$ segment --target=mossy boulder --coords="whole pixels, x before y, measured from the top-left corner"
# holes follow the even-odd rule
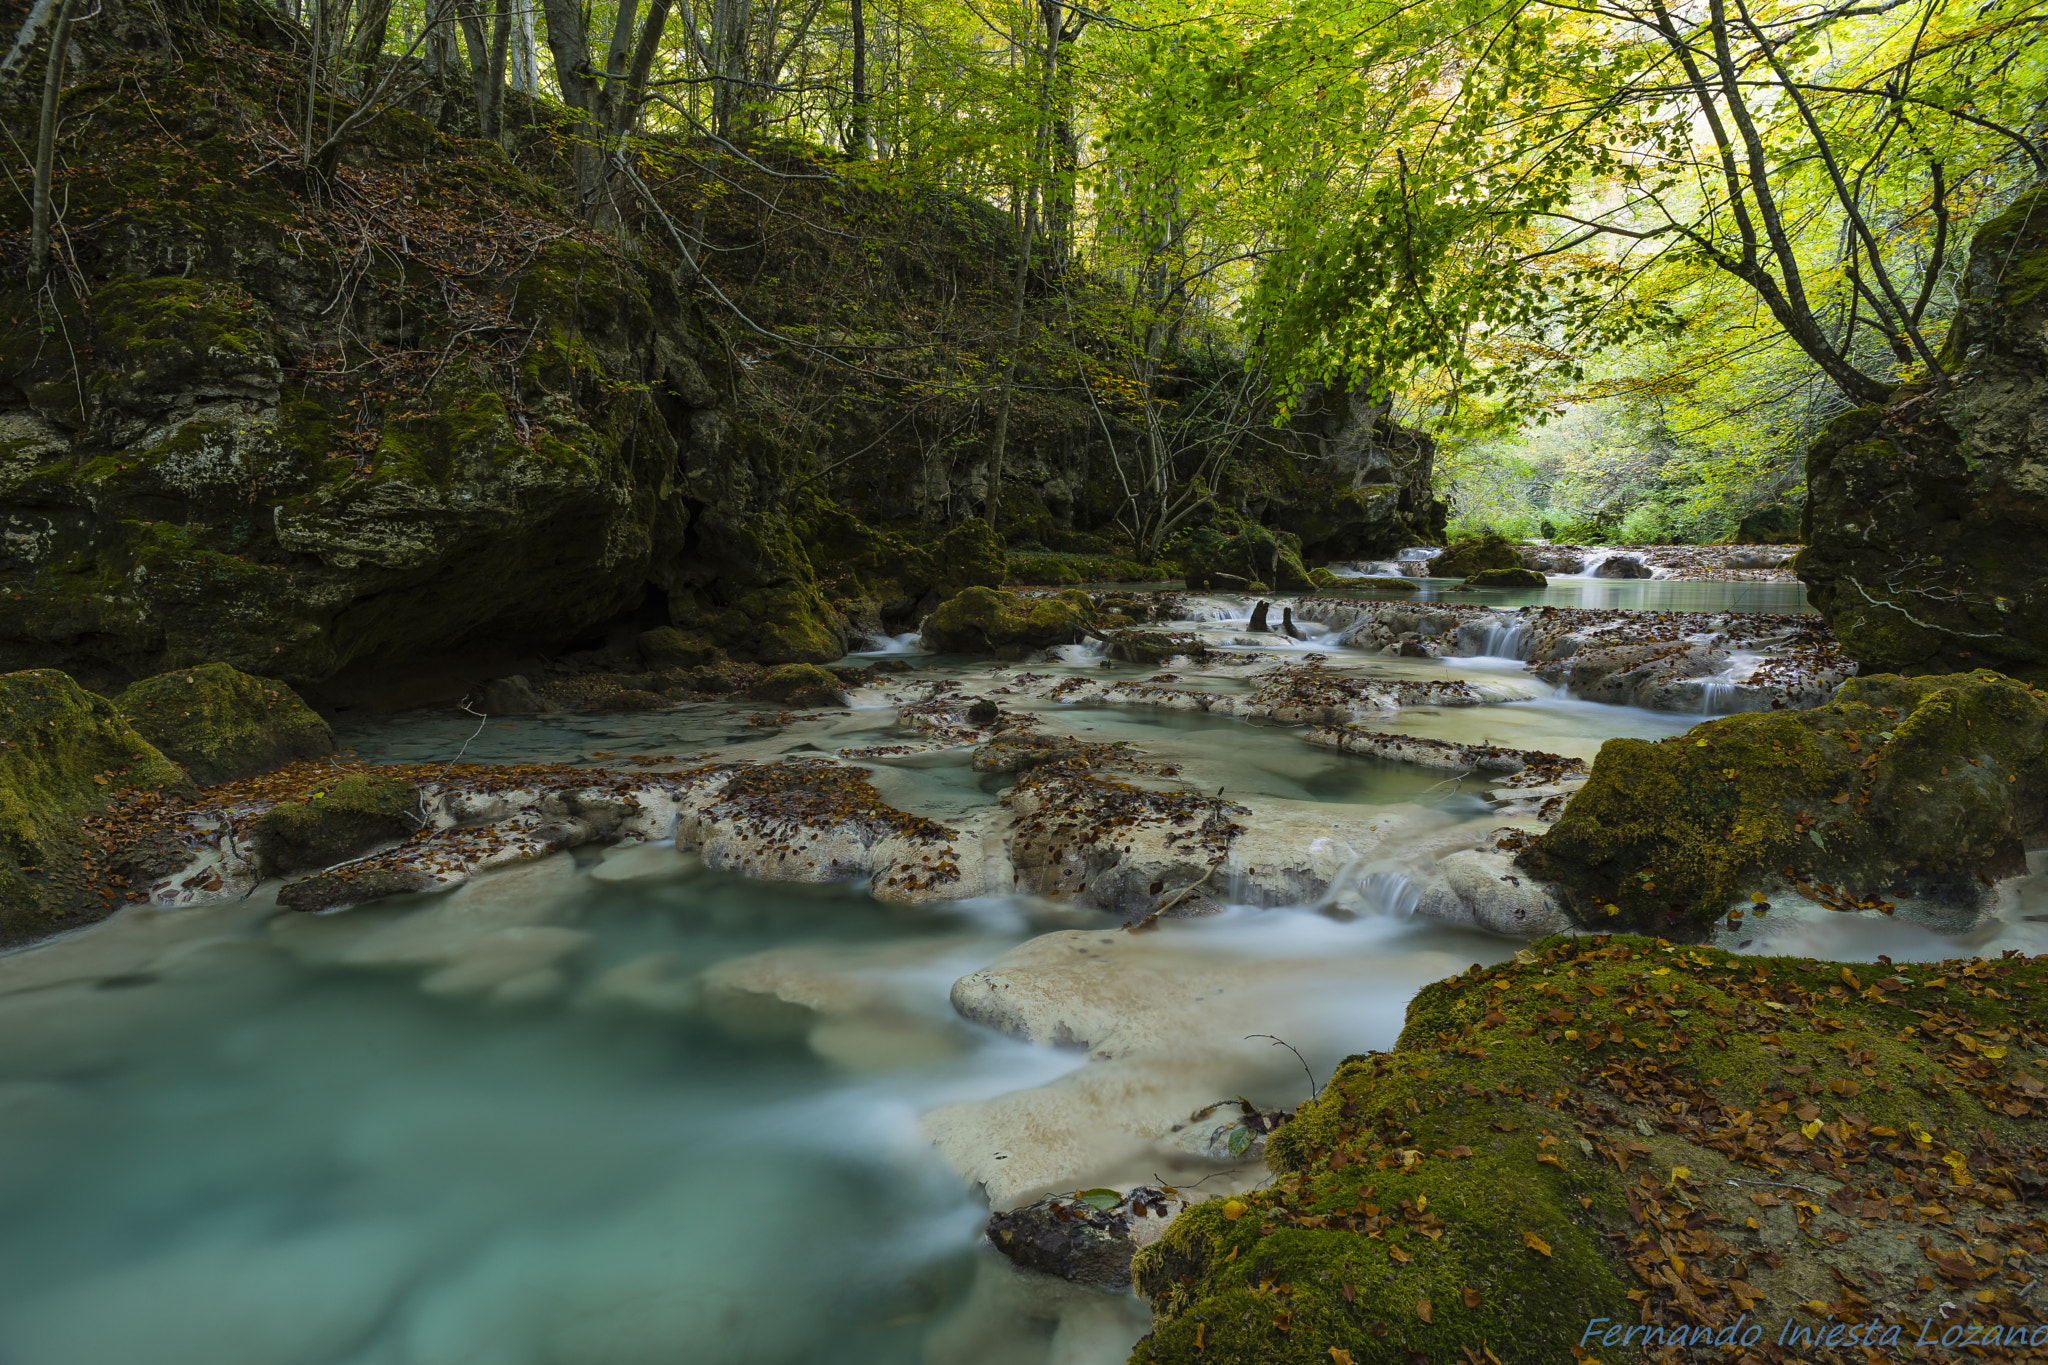
[[[169,672],[131,684],[114,703],[143,737],[204,785],[227,782],[333,752],[336,744],[328,724],[285,683],[246,674],[222,662]]]
[[[1096,613],[1089,597],[1076,589],[1048,597],[1027,596],[984,587],[971,587],[943,603],[924,620],[922,631],[925,647],[940,652],[982,653],[1014,658],[1029,650],[1080,642]]]
[[[51,669],[0,674],[0,947],[21,942],[100,917],[121,902],[118,886],[109,882],[93,844],[86,844],[83,823],[104,808],[109,797],[127,789],[154,790],[186,786],[185,774],[145,740],[109,701],[84,690],[71,677]]]
[[[1843,903],[1877,908],[1911,898],[1933,907],[1974,908],[1988,882],[2025,871],[2024,846],[2048,818],[2048,694],[1988,671],[1946,676],[1853,678],[1828,703],[1812,710],[1748,713],[1708,722],[1665,740],[1612,739],[1602,746],[1587,783],[1552,829],[1518,857],[1524,869],[1563,886],[1571,914],[1587,925],[1698,935],[1749,895],[1826,887]]]
[[[787,664],[767,670],[754,680],[747,693],[750,699],[797,707],[845,706],[841,681],[823,669],[811,664]]]
[[[1433,577],[1452,577],[1466,579],[1485,571],[1523,568],[1521,556],[1512,542],[1498,533],[1454,540],[1445,551],[1430,561],[1429,574]]]
[[[411,782],[365,773],[344,776],[295,800],[275,805],[255,822],[250,833],[261,874],[266,877],[328,867],[373,850],[383,844],[406,838],[421,827],[419,793]]]
[[[1809,1343],[1789,1334],[1857,1322],[1910,1344],[1921,1320],[2034,1327],[2041,1317],[1989,1276],[2006,1255],[2033,1253],[2043,1196],[2038,1127],[2048,1096],[2035,1073],[2048,1042],[2048,958],[1962,961],[1911,968],[1750,957],[1621,936],[1542,940],[1498,968],[1475,967],[1418,993],[1394,1052],[1349,1057],[1314,1100],[1267,1140],[1271,1187],[1194,1205],[1133,1259],[1134,1282],[1153,1304],[1154,1328],[1133,1353],[1134,1365],[1231,1361],[1326,1365],[1336,1352],[1354,1361],[1642,1359],[1649,1344],[1744,1339]]]
[[[682,631],[672,627],[658,627],[642,632],[636,640],[642,660],[649,669],[658,671],[676,668],[690,668],[717,661],[724,657],[724,651],[719,645],[700,634]]]
[[[1541,588],[1547,586],[1547,578],[1541,573],[1524,567],[1484,569],[1467,577],[1464,582],[1470,586],[1488,588]]]
[[[1345,586],[1350,589],[1384,592],[1414,593],[1420,591],[1421,586],[1417,581],[1403,577],[1381,576],[1372,576],[1345,581]]]
[[[1221,514],[1214,523],[1182,534],[1171,547],[1183,563],[1185,584],[1189,589],[1234,588],[1240,579],[1250,582],[1250,591],[1310,591],[1317,585],[1300,558],[1301,538],[1291,532],[1275,530],[1234,514]]]

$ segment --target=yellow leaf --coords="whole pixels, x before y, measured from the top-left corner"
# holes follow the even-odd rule
[[[1861,991],[1862,987],[1859,979],[1848,967],[1844,966],[1839,971],[1840,979],[1853,990]]]
[[[1418,1212],[1426,1211],[1428,1204],[1428,1198],[1425,1194],[1417,1197],[1416,1206]]]
[[[1817,1119],[1801,1125],[1800,1132],[1807,1140],[1813,1140],[1821,1130],[1822,1124]]]
[[[1994,1060],[2002,1059],[2007,1054],[2007,1048],[2004,1046],[1984,1047],[1979,1054],[1986,1058]]]
[[[1327,1349],[1332,1361],[1332,1365],[1353,1365],[1353,1358],[1347,1350],[1333,1347]]]
[[[1548,1153],[1542,1153],[1537,1156],[1538,1163],[1551,1165],[1561,1169],[1561,1162],[1555,1155]]]
[[[1675,1180],[1691,1179],[1691,1173],[1687,1167],[1681,1166],[1675,1166],[1672,1170],[1672,1178]]]
[[[1397,1264],[1408,1264],[1413,1258],[1399,1247],[1391,1247],[1389,1251],[1390,1258]]]
[[[1238,1219],[1247,1211],[1247,1207],[1243,1202],[1233,1199],[1225,1202],[1223,1209],[1224,1216],[1228,1220],[1234,1221]]]
[[[1654,976],[1660,976],[1669,974],[1670,968],[1658,968],[1652,970],[1650,974]]]
[[[1532,1232],[1524,1230],[1522,1236],[1525,1247],[1547,1257],[1552,1256],[1552,1248],[1542,1239]]]
[[[1566,1040],[1575,1041],[1579,1038],[1579,1032],[1575,1029],[1567,1029],[1563,1035]]]

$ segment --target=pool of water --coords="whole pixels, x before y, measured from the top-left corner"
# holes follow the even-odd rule
[[[1146,1324],[1139,1302],[1017,1277],[980,1242],[986,1206],[932,1145],[919,1120],[937,1109],[1071,1080],[1084,1055],[1015,1042],[954,1015],[951,983],[1043,931],[1115,927],[1092,913],[1011,896],[923,909],[880,905],[859,889],[747,883],[670,849],[584,850],[481,878],[444,898],[404,898],[320,918],[279,914],[265,891],[239,903],[182,911],[129,910],[90,930],[0,957],[0,1365],[1085,1365],[1119,1362]],[[1168,925],[1152,940],[1190,969],[1242,973],[1249,1017],[1296,1046],[1316,1078],[1349,1052],[1392,1046],[1413,990],[1474,962],[1500,961],[1518,945],[1390,912],[1339,920],[1303,909],[1239,910]],[[1144,707],[1065,706],[1018,700],[1054,730],[1132,744],[1237,799],[1428,815],[1414,830],[1483,825],[1488,809],[1429,774],[1309,747],[1296,729]],[[747,726],[744,706],[696,705],[648,714],[485,720],[454,710],[351,721],[344,739],[371,762],[592,761],[601,756],[823,752],[897,736],[886,709],[838,713],[781,731]],[[1965,936],[1788,905],[1729,946],[1857,959],[2048,949],[2048,876],[2020,883],[1998,920]],[[515,1000],[467,994],[447,972],[365,947],[436,907],[570,935],[552,976]],[[1607,737],[1675,734],[1697,719],[1562,699],[1538,687],[1532,701],[1401,712],[1385,729],[1591,756]],[[974,772],[962,753],[873,765],[886,799],[940,817],[987,807],[1013,779]],[[1185,1083],[1280,1106],[1304,1099],[1312,1080],[1269,1044],[1231,1042],[1183,1061]],[[1569,583],[1688,609],[1755,609],[1756,584]],[[1379,660],[1403,677],[1499,676],[1504,660]],[[918,661],[971,686],[996,678],[988,661]],[[1150,1177],[1107,1144],[1089,1181]],[[1077,659],[1070,672],[1142,677]]]

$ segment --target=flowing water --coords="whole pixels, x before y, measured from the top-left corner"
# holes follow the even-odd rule
[[[516,905],[534,921],[582,934],[556,988],[492,1007],[450,992],[417,967],[352,959],[351,944],[420,910],[422,897],[311,918],[278,913],[269,897],[181,912],[134,909],[65,939],[0,957],[0,1365],[677,1365],[681,1362],[1110,1365],[1145,1328],[1139,1302],[1015,1276],[978,1241],[987,1208],[934,1151],[918,1120],[939,1106],[1045,1086],[1085,1065],[1079,1052],[1015,1043],[953,1015],[950,983],[1039,932],[1112,926],[1110,920],[1018,897],[921,908],[881,906],[858,889],[745,883],[668,847],[581,851],[477,879],[448,903]],[[1251,1014],[1293,1043],[1318,1078],[1348,1052],[1391,1046],[1413,990],[1471,963],[1501,960],[1516,944],[1412,918],[1397,871],[1357,868],[1353,918],[1282,908],[1168,924],[1157,937],[1186,960],[1245,970]],[[1485,803],[1434,775],[1315,749],[1281,728],[1169,710],[1041,707],[1051,728],[1134,743],[1256,808],[1261,799],[1383,811],[1411,831],[1487,823]],[[764,734],[737,707],[698,705],[658,713],[485,721],[448,711],[352,722],[344,737],[368,761],[595,761],[632,754],[798,753],[902,739],[880,708]],[[1787,906],[1731,946],[1853,959],[2048,949],[2048,876],[2012,888],[1998,919],[1965,935]],[[1524,703],[1402,713],[1388,729],[1591,756],[1605,737],[1671,735],[1698,719],[1562,699],[1531,682]],[[1012,779],[975,773],[961,754],[876,766],[875,781],[893,803],[942,818],[987,806]],[[1791,610],[1773,585],[1588,581],[1553,584],[1542,600],[1687,609]],[[1189,1062],[1226,1097],[1243,1083],[1265,1104],[1299,1103],[1311,1081],[1268,1043],[1237,1043],[1229,1059]],[[1509,658],[1373,661],[1398,676],[1529,681]],[[1277,648],[1278,638],[1245,638],[1244,604],[1222,603],[1195,625],[1224,646]],[[987,661],[925,658],[899,640],[890,651],[969,682],[992,672]],[[784,982],[783,999],[720,987],[735,963]],[[1138,676],[1079,651],[1058,666],[1075,673]]]

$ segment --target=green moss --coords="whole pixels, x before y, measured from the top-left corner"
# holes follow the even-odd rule
[[[1149,565],[1126,559],[1085,554],[1011,551],[1007,556],[1004,581],[1013,585],[1048,586],[1110,582],[1149,582],[1169,580],[1180,576],[1180,570],[1175,565],[1159,563]]]
[[[641,633],[636,640],[643,662],[652,670],[694,667],[722,659],[725,652],[720,646],[700,634],[682,632],[672,627],[659,627]]]
[[[1211,525],[1185,531],[1168,548],[1182,559],[1186,586],[1197,591],[1214,586],[1227,586],[1230,577],[1273,586],[1257,588],[1253,591],[1308,591],[1316,585],[1300,558],[1301,538],[1289,532],[1277,531],[1231,512],[1219,512]]]
[[[105,898],[79,874],[80,821],[102,808],[109,794],[128,788],[150,790],[183,785],[184,775],[135,731],[106,700],[83,690],[69,676],[49,669],[0,674],[0,944],[11,944],[43,935],[79,918],[96,918],[116,904],[111,889]]]
[[[1496,534],[1454,541],[1443,553],[1432,560],[1429,569],[1430,576],[1466,578],[1484,571],[1518,569],[1523,567],[1520,555],[1506,537]]]
[[[748,694],[751,699],[804,708],[844,705],[839,681],[821,668],[805,663],[791,663],[767,670],[750,686]]]
[[[250,833],[264,877],[328,867],[374,849],[381,844],[406,838],[418,829],[419,793],[410,782],[363,773],[349,774],[299,800],[277,804],[256,821]]]
[[[1830,1264],[1867,1265],[1898,1277],[1870,1295],[1934,1313],[1949,1290],[1924,1277],[1927,1263],[1886,1218],[1909,1217],[1947,1240],[1977,1216],[1965,1203],[2005,1215],[2023,1188],[2009,1140],[2029,1147],[2034,1101],[2020,1097],[2019,1054],[2048,1038],[2048,958],[1946,964],[1891,976],[1883,968],[1738,956],[1639,938],[1545,939],[1497,969],[1474,968],[1417,994],[1394,1052],[1352,1057],[1268,1144],[1274,1186],[1187,1210],[1132,1265],[1138,1289],[1152,1300],[1155,1327],[1131,1358],[1142,1365],[1229,1361],[1325,1365],[1333,1348],[1357,1360],[1569,1360],[1594,1320],[1714,1330],[1738,1319],[1776,1325],[1812,1299],[1837,1297]],[[1767,1255],[1758,1214],[1769,1207],[1789,1216]],[[1589,1359],[1639,1359],[1636,1350],[1602,1346],[1595,1328]],[[1659,1266],[1695,1264],[1677,1294]],[[1859,1218],[1874,1190],[1881,1216]],[[1823,1191],[1843,1181],[1849,1204]]]
[[[1071,589],[1053,598],[1027,597],[986,587],[972,587],[939,605],[924,622],[924,638],[932,648],[947,652],[1012,653],[1079,641],[1093,617],[1093,606],[1086,594]]]
[[[1874,901],[1924,893],[1936,900],[1973,896],[1978,873],[2008,875],[2025,867],[2020,840],[2048,812],[2048,695],[1993,673],[1851,679],[1828,705],[1813,710],[1733,715],[1659,742],[1615,738],[1603,744],[1587,784],[1548,833],[1521,857],[1530,871],[1564,885],[1572,912],[1584,923],[1629,929],[1704,928],[1726,913],[1744,893],[1785,888],[1794,880],[1828,884]]]
[[[1547,586],[1547,580],[1541,573],[1520,567],[1481,570],[1467,577],[1464,582],[1469,586],[1494,588],[1539,588]]]
[[[144,737],[203,784],[221,783],[267,771],[293,761],[332,753],[336,744],[327,723],[284,683],[255,677],[221,662],[166,673],[131,684],[116,700],[116,706]]]

